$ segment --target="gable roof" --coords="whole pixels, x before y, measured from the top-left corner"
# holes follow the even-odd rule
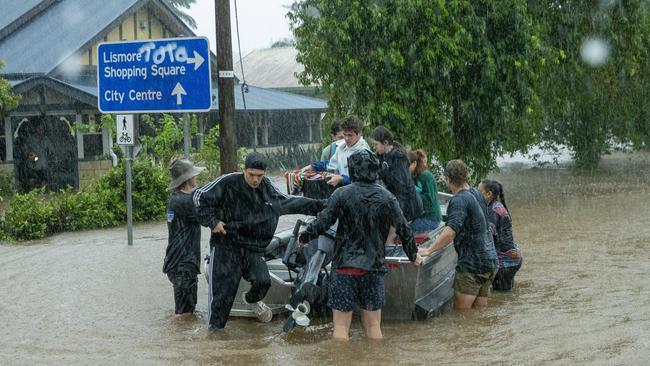
[[[0,39],[0,57],[6,65],[0,72],[4,74],[47,74],[77,52],[100,40],[111,30],[136,11],[148,4],[156,6],[162,15],[170,19],[182,33],[190,35],[195,34],[185,24],[181,22],[161,0],[61,0],[57,1],[49,1],[50,5],[45,9],[39,12],[11,33]],[[19,18],[26,12],[26,4],[17,4],[23,1],[34,6],[35,0],[14,0],[8,12]],[[7,23],[5,16],[9,19],[9,15],[2,15],[3,22]]]
[[[238,79],[242,81],[241,68],[242,63],[244,67],[244,73],[245,79],[248,84],[264,88],[292,88],[305,87],[299,81],[295,74],[304,71],[304,66],[296,60],[298,52],[294,47],[280,47],[276,48],[261,49],[253,51],[244,57],[241,63],[237,62],[234,67],[234,71]]]

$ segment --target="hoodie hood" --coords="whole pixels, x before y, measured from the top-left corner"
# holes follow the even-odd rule
[[[381,166],[377,156],[368,150],[362,149],[352,154],[348,159],[348,169],[350,178],[352,182],[358,181],[362,182],[371,183],[375,182],[379,177],[379,173]]]

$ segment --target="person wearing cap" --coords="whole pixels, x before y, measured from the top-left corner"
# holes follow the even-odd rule
[[[180,315],[194,312],[197,301],[197,288],[201,257],[200,248],[200,226],[193,201],[193,189],[196,185],[196,176],[206,168],[194,166],[189,160],[177,159],[172,162],[170,169],[172,180],[169,187],[173,191],[168,201],[166,213],[168,230],[168,244],[163,265],[163,270],[173,285],[175,305],[175,314]]]
[[[372,339],[381,339],[381,310],[385,302],[384,280],[383,276],[386,272],[385,255],[385,244],[392,225],[402,240],[405,255],[418,267],[423,259],[418,255],[416,245],[411,231],[395,196],[377,183],[381,167],[379,160],[372,152],[363,149],[350,155],[347,165],[352,183],[336,190],[329,199],[326,207],[299,237],[299,243],[304,244],[324,233],[337,219],[339,222],[335,237],[331,276],[329,280],[328,305],[332,310],[334,327],[333,338],[347,341],[352,318],[352,310],[358,306],[361,310],[361,319],[366,337]]]
[[[265,156],[256,152],[250,152],[246,157],[243,172],[232,173],[221,176],[196,190],[193,197],[201,224],[211,229],[210,250],[210,273],[208,319],[209,329],[214,332],[225,327],[231,309],[242,277],[252,284],[250,290],[243,294],[243,300],[257,316],[260,321],[267,322],[272,319],[272,313],[269,307],[262,301],[271,285],[268,269],[263,255],[275,232],[279,216],[287,214],[299,214],[315,215],[324,207],[325,201],[282,194],[265,175],[268,161]]]

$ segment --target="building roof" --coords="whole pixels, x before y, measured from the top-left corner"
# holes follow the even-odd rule
[[[36,7],[43,0],[17,0],[10,6],[3,4],[3,10],[0,14],[0,29],[3,29],[27,13],[32,9]]]
[[[248,93],[242,94],[240,84],[235,84],[235,100],[236,110],[244,110],[244,99],[246,100],[246,110],[289,110],[293,109],[308,110],[323,110],[327,109],[327,102],[324,100],[281,91],[261,88],[253,86],[248,86]],[[212,92],[216,99],[218,95],[216,87]],[[212,108],[218,110],[217,98]]]
[[[10,82],[15,92],[23,93],[39,85],[44,85],[88,105],[97,107],[97,85],[96,74],[88,75],[87,71],[78,73],[58,73],[58,69],[64,62],[77,53],[95,44],[137,10],[145,6],[149,5],[179,33],[194,35],[193,31],[172,13],[168,6],[161,0],[10,0],[12,5],[3,7],[0,17],[0,57],[6,65],[0,71]],[[326,110],[327,104],[322,100],[294,94],[262,89],[251,85],[245,96],[247,110],[284,110],[299,109]],[[291,48],[272,49],[274,54],[283,55],[278,61],[301,66],[295,62],[295,49]],[[236,110],[244,110],[244,101],[240,87],[236,85],[235,96]],[[213,110],[217,109],[217,91],[215,87]]]
[[[130,0],[66,0],[37,2],[33,0],[10,0],[14,3],[10,6],[3,6],[2,24],[11,23],[11,17],[20,19],[23,24],[0,39],[0,57],[6,65],[0,72],[4,74],[48,74],[74,54],[100,40],[122,21],[131,14],[149,3],[158,6],[162,13],[167,13],[169,19],[185,34],[194,34],[182,21],[171,15],[171,11],[162,1]],[[38,7],[48,7],[32,14],[31,18],[25,19],[24,13],[29,13],[27,4]]]
[[[244,67],[244,74],[247,84],[265,88],[290,88],[305,87],[299,81],[296,75],[304,70],[304,65],[300,64],[296,59],[298,52],[294,47],[279,47],[275,48],[262,49],[253,51],[244,57],[241,63]],[[239,80],[243,80],[241,73],[240,61],[234,65],[234,72]]]
[[[235,84],[235,109],[239,111],[248,110],[252,111],[261,110],[327,110],[327,103],[323,100],[275,90],[271,90],[249,86],[247,92],[243,98],[239,84]],[[96,107],[98,98],[98,90],[96,79],[92,78],[74,79],[62,79],[45,76],[37,76],[25,80],[13,81],[15,92],[23,93],[39,85],[45,85],[89,105]],[[217,88],[213,88],[213,110],[218,110],[218,97]],[[246,102],[246,108],[244,108],[244,97]]]

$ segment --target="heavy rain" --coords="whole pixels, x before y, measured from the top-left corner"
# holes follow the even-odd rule
[[[60,0],[6,0],[0,13],[0,326],[0,365],[171,364],[406,364],[645,365],[650,358],[650,224],[650,127],[646,89],[650,86],[650,7],[643,1],[449,1],[215,0]]]

